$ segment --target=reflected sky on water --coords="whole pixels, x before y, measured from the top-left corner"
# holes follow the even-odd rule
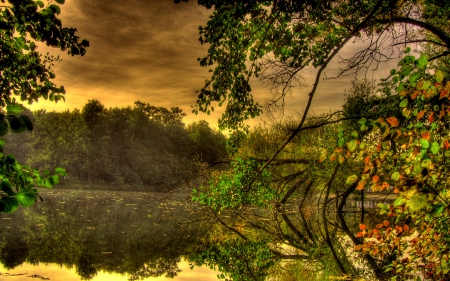
[[[217,280],[217,273],[207,268],[195,268],[191,270],[188,263],[182,259],[182,254],[195,250],[196,242],[187,238],[187,234],[174,223],[186,219],[188,215],[184,209],[180,207],[181,202],[186,199],[186,195],[177,195],[167,198],[164,194],[141,192],[89,191],[54,189],[42,193],[45,202],[38,202],[30,208],[20,208],[16,213],[0,215],[0,226],[2,230],[0,237],[0,272],[10,280],[116,280]]]

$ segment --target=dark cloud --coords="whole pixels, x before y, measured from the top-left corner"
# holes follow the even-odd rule
[[[170,107],[179,106],[189,114],[197,98],[195,91],[200,89],[209,75],[207,69],[200,67],[196,59],[206,54],[207,46],[200,45],[198,38],[198,26],[206,24],[211,11],[197,5],[195,1],[175,5],[172,0],[130,0],[126,1],[112,0],[71,0],[62,6],[61,18],[65,26],[78,28],[78,36],[91,42],[85,57],[71,57],[61,54],[63,62],[55,66],[57,77],[56,82],[65,86],[67,91],[66,103],[56,105],[48,102],[40,102],[32,108],[46,108],[53,110],[80,108],[90,99],[98,99],[108,107],[130,105],[139,100],[158,106]],[[323,81],[315,98],[312,109],[316,113],[339,109],[344,101],[344,90],[351,86],[351,78]],[[304,109],[310,88],[295,89],[287,99],[286,115],[291,115]],[[255,80],[252,86],[255,96],[261,105],[271,97],[270,90]],[[188,116],[187,121],[198,119],[210,119],[211,124],[217,124],[216,120],[221,115],[220,110],[210,115]],[[337,60],[326,73],[330,75],[338,69]],[[353,46],[349,45],[344,51],[344,55],[351,54]],[[305,76],[312,83],[314,70]],[[59,53],[54,50],[48,50],[55,54]]]

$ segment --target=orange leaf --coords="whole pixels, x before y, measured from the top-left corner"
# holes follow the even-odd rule
[[[434,121],[434,112],[430,112],[432,113],[428,116],[428,122],[431,123]]]
[[[359,181],[357,186],[356,189],[359,190],[363,190],[365,186],[366,182],[367,181],[362,180],[360,181]]]
[[[336,154],[332,154],[330,158],[331,161],[335,161],[336,159]]]
[[[366,165],[369,163],[371,157],[369,156],[371,155],[369,155],[365,157],[364,162]]]
[[[444,146],[447,150],[450,146],[450,144],[447,139],[446,141],[445,139],[444,144]]]
[[[406,224],[404,224],[403,229],[405,232],[409,230],[409,226]]]
[[[418,120],[422,118],[424,116],[425,112],[426,111],[422,110],[417,114],[416,119],[417,117],[417,121]]]
[[[398,194],[400,191],[398,188],[399,187],[394,187],[394,193]]]
[[[390,225],[389,221],[385,220],[383,222],[383,226],[386,227],[388,227]]]
[[[383,224],[379,223],[381,224],[377,224],[376,227],[378,229],[383,227]]]
[[[364,235],[363,232],[358,232],[355,236],[358,238],[362,237]]]
[[[375,174],[372,178],[372,182],[375,183],[379,181],[379,177],[376,175]]]
[[[392,126],[390,127],[397,127],[399,124],[399,122],[397,118],[394,117],[390,117],[386,119],[389,124],[390,125]]]
[[[401,226],[397,225],[395,227],[398,233],[399,233],[403,232],[403,228]]]
[[[367,173],[370,169],[370,166],[366,165],[365,166],[363,172],[363,174]]]
[[[381,142],[377,145],[376,150],[376,151],[380,151],[381,149],[381,144],[382,146]]]
[[[382,191],[389,188],[390,185],[386,182],[383,182],[380,188],[381,192]]]
[[[373,233],[376,234],[380,233],[379,232],[379,230],[377,229],[373,229]]]
[[[421,136],[423,139],[430,140],[430,132],[428,131],[424,131],[426,132],[422,132]]]
[[[360,231],[361,230],[365,230],[367,228],[365,224],[359,224]]]
[[[442,89],[440,92],[439,100],[440,99],[447,97],[449,94],[449,93],[446,89]]]
[[[361,250],[362,245],[357,245],[353,248],[357,251]]]
[[[443,119],[441,118],[445,115],[445,111],[443,110],[441,110],[439,115],[439,119]]]

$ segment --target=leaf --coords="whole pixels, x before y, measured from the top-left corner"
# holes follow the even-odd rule
[[[402,109],[403,108],[408,106],[408,100],[407,99],[403,99],[400,103],[399,105]]]
[[[390,117],[386,119],[390,126],[393,127],[398,127],[399,123],[398,119],[394,117]]]
[[[19,114],[25,110],[25,107],[20,104],[8,104],[6,108],[6,113],[9,114]]]
[[[389,221],[385,220],[383,222],[383,226],[386,227],[388,227],[390,225]]]
[[[426,111],[422,110],[418,112],[416,118],[418,120],[422,118],[424,116],[425,112]]]
[[[361,230],[365,230],[367,228],[365,224],[359,224],[360,231]]]
[[[442,71],[441,70],[437,70],[435,73],[434,78],[435,76],[435,80],[439,83],[442,83],[444,79],[444,75]]]
[[[440,148],[439,144],[435,141],[434,141],[431,146],[431,149],[430,149],[433,155],[435,155],[439,153],[439,148]]]
[[[428,63],[428,59],[426,55],[422,54],[418,60],[417,63],[417,67],[422,70],[425,70],[426,68]]]
[[[61,12],[61,10],[59,6],[54,4],[51,4],[48,9],[49,9],[53,12],[51,13],[55,13],[59,15]]]
[[[434,205],[432,211],[432,212],[434,215],[438,215],[442,214],[445,209],[446,206],[443,204],[437,204],[439,205]]]
[[[421,73],[417,72],[414,73],[410,75],[408,80],[409,82],[413,87],[417,85],[416,84],[417,80],[421,77]]]
[[[399,181],[401,177],[400,173],[396,171],[397,172],[395,172],[391,175],[391,179],[395,181]]]
[[[33,124],[31,120],[28,116],[24,115],[21,115],[19,118],[20,121],[22,125],[23,126],[27,129],[25,130],[32,131],[33,129]]]
[[[60,176],[67,176],[66,170],[64,168],[58,167],[55,169],[55,174],[59,175]]]
[[[356,175],[352,175],[348,177],[346,181],[346,185],[350,185],[354,183],[358,180],[358,176]]]
[[[379,176],[375,175],[372,177],[372,182],[375,183],[379,181]]]
[[[2,181],[0,184],[0,189],[8,195],[10,196],[14,196],[15,194],[12,189],[10,183],[6,181]]]
[[[55,0],[58,4],[62,4],[61,5],[65,3],[65,0]]]
[[[423,148],[424,149],[428,149],[429,147],[429,141],[426,139],[422,138],[420,141],[422,149]]]
[[[38,7],[42,8],[44,7],[44,3],[41,1],[39,0],[35,2],[40,6]]]
[[[0,202],[4,204],[4,208],[3,212],[5,213],[9,213],[13,212],[17,209],[19,204],[18,203],[17,199],[13,197],[3,197],[0,201]]]
[[[362,181],[359,181],[357,186],[356,189],[359,190],[363,190],[365,186],[366,182],[365,180],[360,180]]]
[[[14,115],[8,115],[7,117],[7,121],[8,119],[10,129],[14,132],[17,133],[23,132],[22,124],[21,123],[19,118]]]
[[[34,203],[36,200],[36,194],[34,190],[30,188],[25,188],[27,189],[23,189],[18,192],[15,197],[16,197],[19,204],[25,207],[29,207],[34,204]]]
[[[357,140],[354,139],[349,142],[347,144],[348,149],[350,152],[354,152],[357,148],[358,145]]]

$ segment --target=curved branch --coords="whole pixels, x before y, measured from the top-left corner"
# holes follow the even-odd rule
[[[444,31],[440,29],[435,26],[425,22],[410,18],[406,17],[393,17],[391,18],[390,18],[378,21],[377,22],[381,24],[403,23],[408,24],[419,27],[428,31],[435,35],[441,40],[444,42],[446,47],[450,49],[450,38]]]

